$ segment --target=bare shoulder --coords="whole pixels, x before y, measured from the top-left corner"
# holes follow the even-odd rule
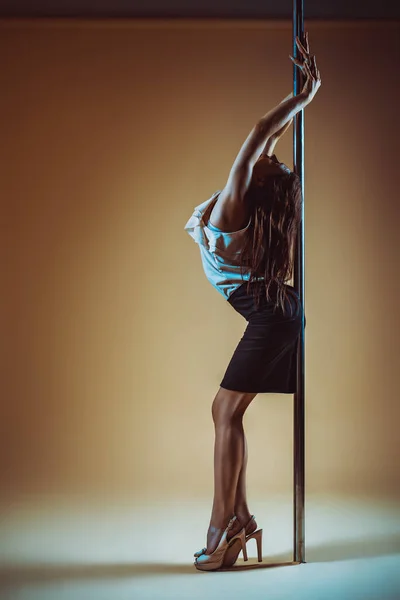
[[[231,193],[226,186],[220,193],[209,217],[211,224],[226,232],[233,232],[242,229],[247,226],[250,217],[248,205],[240,198]]]

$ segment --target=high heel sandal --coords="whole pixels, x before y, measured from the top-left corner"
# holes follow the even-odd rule
[[[194,557],[198,557],[205,553],[206,553],[207,548],[205,546],[204,548],[194,553]],[[251,521],[255,519],[255,517],[256,516],[252,515],[245,527],[245,530],[247,530],[251,522]],[[240,552],[240,549],[239,552],[237,553],[237,557]],[[229,543],[232,541],[230,538]],[[238,546],[239,546],[239,544],[235,544]]]
[[[231,538],[228,543],[229,545],[229,549],[226,553],[224,559],[223,566],[228,567],[233,566],[237,559],[242,549],[241,545],[238,542],[238,540],[233,541],[233,543]],[[257,550],[258,562],[262,562],[262,529],[257,529],[250,534],[246,535],[246,542],[253,538],[256,540]],[[194,553],[194,557],[198,557],[205,553],[207,549],[205,546],[203,549]],[[255,521],[255,515],[251,515],[251,517],[248,522],[245,526],[245,532],[249,527],[249,526],[254,519]],[[247,552],[246,554],[245,561],[247,561]]]
[[[237,560],[239,555],[242,548],[237,542],[237,540],[233,541],[233,537],[232,540],[229,540],[229,547],[224,556],[222,567],[225,568],[229,568],[233,566]],[[250,539],[254,538],[256,540],[257,548],[257,554],[258,562],[262,562],[262,529],[257,529],[249,535],[246,535],[245,541],[247,545],[247,543]],[[256,518],[253,514],[245,527],[245,531],[249,527],[250,523]],[[245,562],[248,559],[246,551],[246,556],[243,552]]]
[[[233,524],[236,519],[235,515],[229,522],[228,526],[224,531],[217,547],[214,552],[208,555],[203,553],[197,556],[194,563],[195,567],[199,570],[207,571],[216,570],[222,566],[226,552],[230,546],[234,541],[240,544],[245,560],[247,560],[245,529],[243,527],[240,532],[234,536],[228,541],[227,539],[227,535]]]

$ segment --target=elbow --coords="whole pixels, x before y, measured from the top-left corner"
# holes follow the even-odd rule
[[[275,123],[269,118],[265,118],[263,117],[258,123],[257,125],[260,135],[265,141],[273,135],[273,134],[277,129],[277,127]]]

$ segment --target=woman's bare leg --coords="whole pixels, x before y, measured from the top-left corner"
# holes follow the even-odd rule
[[[246,513],[245,478],[245,468],[240,481],[240,476],[245,460],[247,460],[246,443],[244,435],[242,420],[245,411],[256,395],[255,393],[243,393],[220,388],[214,400],[212,407],[212,412],[215,428],[214,463],[214,497],[209,529],[207,535],[207,554],[212,553],[217,546],[224,530],[235,513],[235,505],[242,512]],[[236,500],[239,483],[239,489],[238,506]]]
[[[247,443],[246,437],[243,428],[243,423],[241,422],[238,426],[242,429],[244,445],[242,465],[239,475],[236,491],[234,511],[235,515],[243,526],[248,522],[251,516],[247,503],[246,488],[246,472],[248,456]]]

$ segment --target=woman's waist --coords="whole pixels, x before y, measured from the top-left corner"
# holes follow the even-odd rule
[[[246,280],[232,292],[229,298],[244,296],[254,297],[255,292],[253,291],[257,290],[261,297],[266,296],[266,292],[267,288],[264,278],[259,278],[258,280],[254,280],[250,282]],[[298,298],[299,296],[295,289],[292,285],[282,282],[278,284],[275,280],[269,283],[268,288],[268,295],[271,297],[276,297],[280,289],[285,289],[288,293],[293,292]]]

